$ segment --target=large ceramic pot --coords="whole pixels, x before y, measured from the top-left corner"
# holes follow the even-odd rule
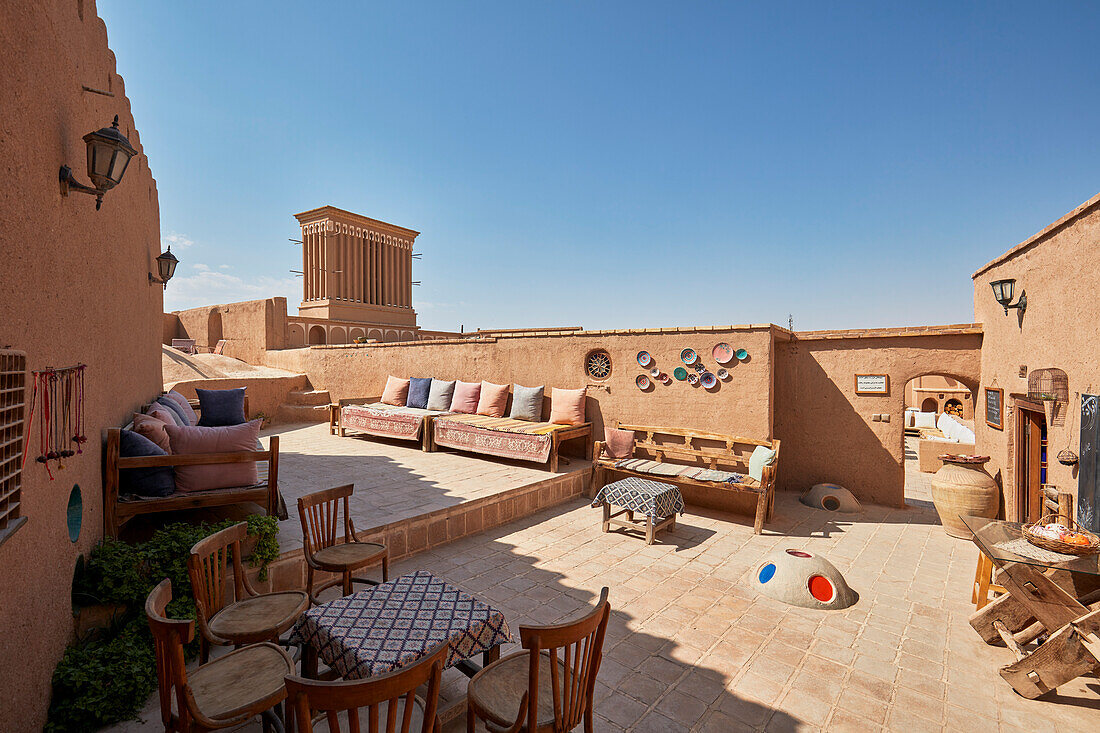
[[[972,534],[959,517],[965,515],[993,518],[997,515],[1000,504],[1000,490],[996,482],[983,466],[990,457],[956,457],[940,456],[944,464],[931,479],[931,490],[933,501],[945,530],[951,536],[964,539],[972,539]]]

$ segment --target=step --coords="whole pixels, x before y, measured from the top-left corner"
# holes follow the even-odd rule
[[[329,416],[327,404],[321,405],[303,405],[283,403],[277,408],[276,419],[278,423],[307,423],[328,422]]]
[[[331,400],[331,396],[327,390],[310,390],[306,391],[290,391],[287,395],[287,404],[305,406],[316,406],[327,405]]]

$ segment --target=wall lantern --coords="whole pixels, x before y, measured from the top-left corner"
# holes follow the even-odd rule
[[[59,172],[59,177],[62,196],[67,196],[70,190],[96,195],[96,210],[100,209],[104,194],[120,183],[130,160],[137,152],[118,129],[118,116],[116,115],[111,126],[88,134],[82,138],[86,142],[88,175],[94,186],[87,186],[78,182],[68,166],[62,165]]]
[[[167,250],[156,258],[157,266],[159,275],[159,279],[149,272],[149,279],[150,285],[155,284],[162,284],[165,290],[168,281],[173,277],[175,269],[179,261],[171,252],[169,246]]]
[[[996,301],[1004,308],[1005,315],[1008,315],[1009,309],[1019,309],[1021,316],[1026,310],[1027,304],[1026,291],[1022,291],[1016,304],[1012,304],[1015,280],[1013,279],[1004,279],[991,282],[991,286],[993,290]]]

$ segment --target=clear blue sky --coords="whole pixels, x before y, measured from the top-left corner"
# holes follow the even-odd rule
[[[579,325],[596,328],[772,322],[807,329],[964,322],[972,319],[972,271],[1100,191],[1100,11],[1096,3],[872,3],[565,3],[165,2],[102,0],[98,3],[159,189],[162,233],[183,261],[166,294],[166,309],[286,294],[292,314],[301,297],[294,213],[328,203],[420,231],[414,304],[425,328]]]

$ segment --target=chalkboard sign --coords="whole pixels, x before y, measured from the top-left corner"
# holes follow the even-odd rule
[[[1004,411],[1003,400],[1004,389],[996,388],[985,388],[985,400],[986,424],[999,430],[1003,430],[1003,416]]]
[[[1084,528],[1093,532],[1100,532],[1100,406],[1096,395],[1081,394],[1081,430],[1080,434],[1077,515],[1077,521]]]

